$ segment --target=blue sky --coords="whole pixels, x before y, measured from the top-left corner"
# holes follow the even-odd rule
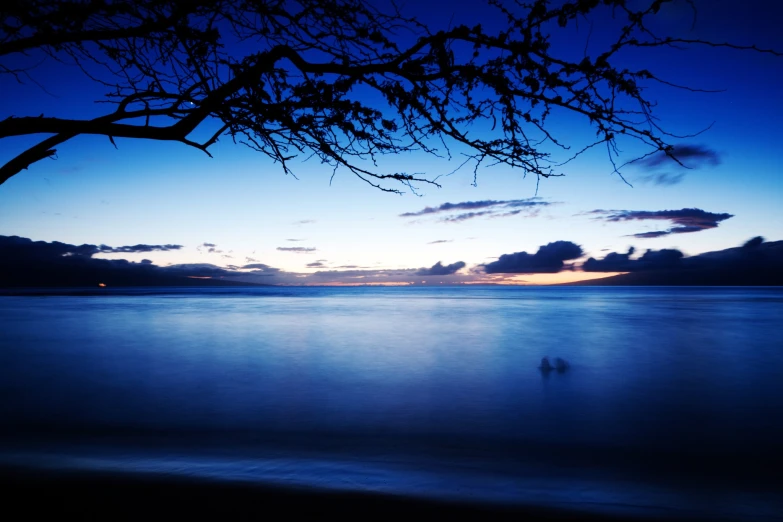
[[[338,172],[330,184],[331,169],[312,161],[293,161],[296,179],[259,154],[223,139],[212,150],[213,158],[179,144],[117,139],[117,150],[103,137],[81,136],[60,147],[57,159],[40,162],[0,186],[0,235],[16,235],[37,240],[111,245],[180,244],[184,248],[163,252],[100,254],[104,258],[149,259],[158,264],[210,263],[221,267],[260,263],[280,269],[279,282],[289,284],[356,282],[355,270],[416,269],[461,261],[467,265],[455,276],[432,278],[430,282],[493,281],[547,283],[607,275],[568,270],[557,274],[481,275],[473,268],[514,252],[536,252],[539,247],[558,240],[580,244],[586,257],[603,257],[608,251],[625,252],[632,244],[640,255],[647,249],[676,248],[689,255],[737,246],[759,234],[769,240],[783,239],[783,164],[780,160],[783,57],[728,50],[702,48],[686,52],[669,51],[642,56],[665,78],[697,87],[725,90],[718,93],[694,93],[659,86],[649,91],[658,102],[657,115],[671,132],[688,134],[714,124],[710,130],[695,138],[676,142],[702,151],[688,172],[670,165],[630,165],[623,171],[632,188],[615,175],[604,150],[597,150],[564,167],[565,177],[537,181],[505,167],[480,168],[477,187],[470,168],[440,179],[442,189],[419,184],[419,195],[381,193],[346,172]],[[47,90],[0,76],[0,117],[45,114],[73,118],[99,114],[105,107],[92,103],[103,92],[70,68],[47,63],[34,71],[34,76]],[[696,29],[691,33],[692,12],[679,6],[663,11],[660,23],[669,29],[711,39],[783,49],[783,38],[776,25],[781,9],[760,0],[744,2],[739,9],[728,1],[700,2]],[[677,224],[661,219],[610,220],[594,210],[655,211],[694,209],[733,216],[698,231],[645,239],[631,235],[670,229]],[[413,153],[383,159],[395,171],[447,174],[461,162]],[[446,203],[536,201],[525,207],[499,204],[483,208],[494,212],[456,222],[443,219],[466,213],[459,210],[401,217]],[[450,1],[420,14],[431,23],[472,18],[484,13],[473,3]],[[556,114],[551,124],[576,144],[590,140],[590,128]],[[3,162],[20,152],[29,139],[4,140],[0,155]],[[584,30],[563,40],[561,44],[584,47]],[[426,279],[409,272],[389,280],[419,282]],[[349,274],[311,275],[323,270],[353,271]],[[630,143],[624,152],[629,160],[635,151]]]

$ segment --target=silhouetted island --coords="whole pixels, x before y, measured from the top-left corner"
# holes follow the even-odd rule
[[[783,286],[783,241],[765,242],[759,236],[746,242],[743,246],[686,257],[677,250],[648,251],[638,259],[630,259],[634,249],[625,254],[610,253],[601,260],[591,258],[583,264],[583,270],[589,272],[628,272],[624,274],[598,279],[568,283],[572,286]]]

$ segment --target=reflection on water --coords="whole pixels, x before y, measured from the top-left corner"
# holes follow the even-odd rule
[[[782,484],[775,467],[780,465],[779,440],[783,440],[783,337],[777,323],[783,317],[783,289],[641,288],[286,289],[130,290],[119,294],[0,297],[0,426],[5,447],[30,456],[37,445],[80,445],[83,459],[97,459],[101,449],[117,467],[141,468],[150,458],[161,469],[166,467],[156,451],[179,455],[178,469],[215,475],[245,474],[239,464],[263,455],[265,480],[277,480],[269,459],[282,458],[292,467],[285,476],[328,486],[340,475],[335,466],[316,467],[314,462],[351,462],[351,473],[377,477],[384,473],[398,478],[379,481],[394,490],[434,494],[459,476],[465,489],[507,492],[505,501],[530,497],[535,485],[555,481],[559,497],[575,500],[574,492],[556,481],[567,478],[602,501],[636,487],[646,505],[690,505],[700,496],[682,491],[722,489],[735,495],[772,491]],[[541,357],[568,360],[568,371],[541,372]],[[352,478],[344,483],[366,486],[378,480]],[[132,459],[117,465],[120,446]],[[739,503],[759,511],[759,499]],[[232,464],[213,460],[229,452]]]

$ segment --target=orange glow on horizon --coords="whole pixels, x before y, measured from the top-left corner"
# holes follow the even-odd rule
[[[349,286],[347,287],[364,286],[413,286],[415,283],[407,282],[375,282],[371,283],[361,282],[326,282],[314,284],[313,283],[298,285],[279,285],[282,286],[325,286],[342,287]]]
[[[560,273],[550,274],[531,274],[526,277],[527,284],[532,285],[552,285],[593,280],[596,279],[602,279],[623,274],[623,272],[579,272],[565,271]]]

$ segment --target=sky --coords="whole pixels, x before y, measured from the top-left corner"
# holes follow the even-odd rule
[[[697,93],[659,86],[649,90],[658,103],[655,114],[673,133],[690,134],[711,127],[699,136],[674,142],[689,170],[654,156],[623,169],[627,184],[614,172],[604,149],[594,151],[563,167],[565,176],[540,180],[505,167],[480,168],[475,185],[471,167],[452,172],[462,162],[415,153],[383,158],[383,165],[400,172],[440,175],[441,188],[421,184],[402,195],[380,192],[342,170],[331,179],[332,168],[299,158],[290,164],[296,178],[259,154],[223,138],[211,150],[213,159],[183,144],[117,139],[117,149],[104,137],[80,136],[60,147],[57,159],[41,161],[0,186],[0,236],[18,236],[36,241],[109,246],[89,255],[103,259],[149,260],[157,266],[206,264],[245,275],[244,281],[277,284],[437,284],[464,283],[548,284],[603,277],[619,272],[585,272],[580,267],[589,258],[599,259],[634,248],[631,258],[641,258],[647,250],[675,249],[689,256],[736,247],[759,235],[772,242],[783,239],[782,98],[783,57],[722,49],[699,48],[689,51],[666,51],[637,57],[667,80],[721,92]],[[783,50],[783,36],[776,25],[783,8],[761,0],[737,2],[699,1],[696,24],[687,3],[664,8],[657,23],[677,34]],[[103,90],[68,66],[46,62],[33,69],[37,85],[0,75],[0,117],[38,115],[80,118],[100,114]],[[489,24],[498,22],[477,2],[446,2],[403,6],[433,25],[486,17]],[[591,139],[590,128],[554,114],[552,125],[577,145]],[[0,162],[5,162],[35,141],[17,138],[2,140]],[[583,27],[555,41],[557,46],[584,48],[588,31]],[[135,245],[177,245],[168,249],[121,248]],[[630,144],[623,157],[631,160],[634,150]],[[589,44],[600,46],[599,34]]]

